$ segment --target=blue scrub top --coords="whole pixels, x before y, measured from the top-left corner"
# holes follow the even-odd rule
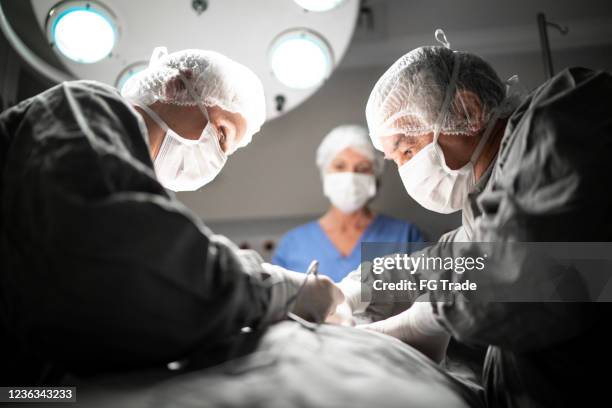
[[[415,242],[424,242],[422,235],[416,226],[409,222],[378,214],[365,230],[350,254],[345,257],[340,253],[327,236],[317,220],[302,225],[288,232],[279,243],[271,262],[293,271],[305,272],[312,260],[319,260],[319,272],[328,276],[337,283],[350,272],[356,269],[361,261],[361,242],[392,242],[396,243]]]

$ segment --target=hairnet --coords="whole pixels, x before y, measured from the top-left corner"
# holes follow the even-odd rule
[[[375,149],[371,142],[366,128],[359,125],[342,125],[335,128],[325,136],[317,150],[316,157],[316,163],[323,174],[331,162],[339,153],[347,148],[353,149],[366,157],[372,162],[375,175],[379,177],[382,173],[384,165],[384,158]]]
[[[216,106],[233,113],[239,113],[246,121],[247,131],[237,147],[243,147],[250,143],[253,135],[259,131],[266,118],[265,100],[262,82],[249,68],[213,51],[189,49],[169,54],[161,47],[155,50],[148,68],[136,74],[127,81],[121,92],[124,97],[149,105],[157,101],[170,104],[189,106],[200,104],[204,106]],[[194,96],[182,80],[188,81],[195,95]]]
[[[505,97],[505,85],[490,65],[476,55],[451,50],[442,31],[438,30],[435,37],[442,35],[444,46],[426,46],[418,48],[401,57],[384,73],[373,88],[366,106],[366,116],[371,138],[377,149],[382,150],[380,138],[397,134],[403,134],[409,136],[419,136],[433,132],[437,124],[441,133],[452,134],[473,134],[481,129],[492,115],[492,111],[501,104]],[[471,109],[473,100],[466,99],[470,93],[478,97],[481,109]]]

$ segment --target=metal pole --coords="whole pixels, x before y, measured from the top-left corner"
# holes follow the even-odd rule
[[[539,33],[542,52],[542,56],[545,74],[546,78],[548,79],[552,78],[554,72],[547,29],[547,22],[544,13],[537,13],[537,21]]]

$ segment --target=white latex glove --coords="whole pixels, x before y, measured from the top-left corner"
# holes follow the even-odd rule
[[[352,315],[358,313],[363,313],[369,305],[370,301],[362,301],[361,297],[362,293],[361,282],[361,270],[362,264],[359,267],[350,273],[338,283],[338,286],[342,291],[345,297],[345,300],[343,304],[340,308],[340,312],[344,314],[348,314]]]
[[[430,303],[421,298],[420,301],[415,302],[408,310],[384,320],[357,327],[374,331],[394,337],[414,347],[437,363],[441,362],[445,356],[450,336],[447,332],[436,320]]]
[[[286,305],[296,294],[306,279],[307,280],[290,310],[297,315],[307,320],[315,322],[322,322],[336,310],[337,305],[344,301],[344,296],[342,292],[333,282],[330,278],[324,275],[311,275],[307,277],[304,273],[300,273],[288,270],[277,265],[263,263],[262,268],[273,277],[271,308],[273,314],[278,316],[277,320],[283,318]]]
[[[356,322],[354,315],[364,313],[370,303],[369,301],[362,301],[361,274],[361,268],[363,264],[361,264],[358,268],[351,272],[337,285],[341,290],[344,295],[344,301],[336,307],[335,312],[328,317],[326,321],[328,323],[347,326],[355,326]]]
[[[326,322],[332,324],[346,326],[355,326],[356,322],[353,316],[353,313],[347,301],[345,301],[337,305],[335,312],[331,314],[327,317]]]

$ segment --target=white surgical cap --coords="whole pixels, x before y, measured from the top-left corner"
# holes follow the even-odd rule
[[[436,36],[442,34],[444,46],[427,46],[418,48],[406,54],[396,61],[382,76],[373,88],[366,106],[366,117],[372,141],[378,150],[382,150],[380,138],[397,134],[409,136],[420,136],[433,132],[437,124],[441,133],[452,134],[473,134],[481,129],[504,99],[506,91],[505,86],[491,66],[477,55],[451,50],[444,34],[438,29]],[[470,102],[461,97],[469,94],[477,96],[481,106],[481,115],[474,116],[473,110],[466,109]],[[470,91],[463,94],[459,91]]]
[[[191,49],[168,54],[163,47],[156,48],[148,68],[136,74],[127,81],[121,92],[126,99],[137,101],[142,104],[151,105],[157,101],[170,104],[189,106],[200,104],[207,107],[216,106],[227,111],[240,114],[246,121],[247,131],[237,147],[243,147],[250,143],[253,135],[259,131],[266,118],[265,100],[262,82],[249,68],[221,54],[211,51]],[[183,79],[189,82],[195,95],[183,84]]]
[[[382,173],[384,165],[384,158],[374,148],[371,142],[366,128],[359,125],[341,125],[329,132],[318,147],[316,155],[316,163],[323,175],[334,158],[341,152],[347,148],[350,148],[365,156],[372,162],[375,175],[379,177]]]

